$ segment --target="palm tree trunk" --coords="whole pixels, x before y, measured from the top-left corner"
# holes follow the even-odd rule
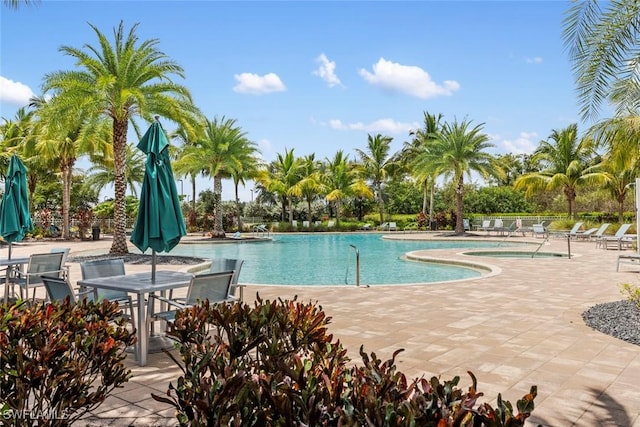
[[[113,143],[114,165],[114,216],[113,239],[110,254],[115,255],[123,255],[128,253],[128,249],[126,239],[126,219],[125,202],[127,185],[125,171],[127,130],[128,120],[124,119],[120,120],[114,118],[113,125]]]
[[[214,229],[211,237],[218,238],[225,238],[225,232],[223,226],[223,218],[222,199],[221,195],[222,191],[222,178],[219,174],[214,177],[214,192],[213,196],[214,212]]]
[[[431,182],[430,191],[429,213],[429,218],[431,223],[434,219],[434,200],[435,186],[435,182]]]
[[[464,179],[462,175],[458,179],[458,184],[456,190],[456,221],[455,234],[464,234],[463,213],[464,215],[463,198],[463,189],[464,191],[463,181]]]
[[[422,209],[422,213],[426,215],[427,209],[428,189],[428,185],[429,185],[428,181],[425,181],[423,184],[423,189],[422,187],[423,193],[423,198]]]
[[[236,210],[238,229],[237,231],[241,232],[243,227],[242,228],[241,214],[241,210],[239,197],[238,182],[234,181],[235,192]]]
[[[70,232],[69,228],[70,222],[70,217],[69,213],[70,207],[70,191],[72,175],[72,165],[67,162],[62,162],[61,169],[63,180],[62,214],[63,223],[62,226],[62,233],[63,239],[68,240],[70,239]]]
[[[192,205],[191,207],[194,212],[195,212],[196,206],[196,179],[195,175],[192,175],[191,177],[192,191]]]
[[[293,214],[292,201],[292,197],[289,197],[288,200],[289,218],[289,223],[292,224],[293,220]]]
[[[382,195],[381,185],[378,181],[378,183],[376,183],[376,189],[378,197],[378,204],[380,220],[381,225],[384,221],[384,203]]]

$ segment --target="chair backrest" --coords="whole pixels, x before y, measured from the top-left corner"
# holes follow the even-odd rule
[[[569,232],[570,235],[576,234],[581,227],[582,227],[583,223],[584,222],[576,222],[573,227]]]
[[[234,271],[220,272],[196,275],[192,278],[187,293],[186,302],[189,306],[195,304],[199,301],[209,300],[209,302],[222,302],[228,300],[229,292],[234,273]]]
[[[594,234],[594,236],[598,237],[602,237],[607,228],[609,227],[610,223],[603,223],[599,228]]]
[[[504,227],[504,224],[502,219],[495,219],[494,222],[494,228],[500,228]]]
[[[546,232],[543,225],[541,224],[533,224],[532,227],[534,233],[537,234],[542,234],[546,233]]]
[[[67,280],[63,278],[46,276],[42,276],[42,281],[46,289],[47,294],[48,298],[51,302],[63,302],[65,298],[69,297],[71,302],[75,302],[76,298],[73,290],[70,284]]]
[[[390,231],[395,231],[397,228],[396,222],[389,222],[389,226],[388,227]]]
[[[470,223],[469,219],[463,219],[463,227],[465,231],[470,230]]]
[[[54,253],[50,253],[34,254],[30,255],[26,272],[30,278],[28,280],[30,285],[42,283],[41,279],[43,275],[60,277],[61,274],[63,253],[61,252],[56,252]]]
[[[80,263],[82,279],[90,279],[94,278],[116,276],[125,274],[125,266],[123,258],[114,258],[112,259],[104,259],[87,261]],[[116,299],[128,296],[127,292],[100,289],[97,293],[97,300],[108,299]]]
[[[70,248],[51,248],[50,252],[53,253],[57,253],[59,252],[63,254],[61,265],[64,266],[66,263],[67,258],[70,250]]]
[[[212,260],[212,261],[209,273],[216,273],[221,272],[234,271],[234,275],[232,279],[232,286],[237,285],[238,283],[240,273],[244,260],[242,259],[221,258]]]
[[[483,220],[482,223],[482,228],[486,228],[490,227],[491,223],[491,220]]]
[[[626,224],[622,224],[615,234],[614,237],[619,238],[623,237],[626,233],[630,227],[632,225],[629,223],[624,223]]]

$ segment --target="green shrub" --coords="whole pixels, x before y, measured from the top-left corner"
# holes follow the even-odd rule
[[[626,296],[628,300],[632,302],[640,309],[640,287],[626,283],[621,286],[621,293]]]
[[[354,366],[339,341],[335,341],[327,329],[330,320],[317,304],[302,304],[295,299],[288,301],[262,301],[259,296],[253,307],[241,303],[210,305],[207,301],[178,313],[168,334],[178,341],[179,358],[167,353],[181,368],[183,373],[174,384],[170,384],[165,396],[152,394],[154,399],[174,406],[180,425],[282,426],[287,425],[330,426],[455,426],[522,426],[532,410],[536,391],[535,386],[517,405],[518,414],[514,414],[510,403],[498,396],[496,409],[486,404],[476,407],[476,401],[483,394],[476,391],[476,381],[471,373],[472,385],[466,393],[457,387],[459,378],[441,383],[438,378],[409,380],[395,367],[395,358],[401,350],[396,351],[391,360],[384,362],[360,349],[363,366]]]
[[[105,301],[96,305],[91,302],[71,303],[67,300],[64,304],[39,304],[30,306],[24,302],[0,305],[0,363],[2,368],[0,376],[0,420],[9,421],[11,426],[67,426],[101,404],[113,389],[128,381],[132,373],[121,362],[126,357],[125,348],[135,342],[134,334],[126,329],[118,304]]]

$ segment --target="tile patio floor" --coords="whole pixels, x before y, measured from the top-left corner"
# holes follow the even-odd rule
[[[594,304],[622,300],[618,285],[625,283],[639,284],[639,273],[624,265],[621,272],[615,272],[617,251],[596,249],[594,242],[571,242],[572,259],[561,258],[509,259],[460,256],[460,250],[430,250],[427,255],[493,265],[494,273],[486,277],[450,283],[405,286],[339,287],[247,286],[245,300],[252,300],[257,292],[266,299],[298,297],[301,301],[317,301],[332,319],[328,330],[348,348],[351,359],[359,361],[358,349],[362,343],[366,352],[374,352],[385,361],[398,348],[406,349],[397,358],[397,367],[409,377],[435,375],[447,380],[459,374],[463,390],[471,384],[466,372],[471,370],[478,378],[478,388],[492,405],[498,393],[514,404],[534,384],[538,386],[535,410],[527,426],[599,426],[640,427],[640,346],[633,345],[593,330],[584,324],[580,315]],[[99,426],[175,426],[172,409],[150,398],[150,392],[162,394],[180,373],[167,356],[161,353],[150,355],[148,367],[138,367],[132,357],[127,360],[134,377],[80,425]],[[49,247],[70,246],[72,257],[86,250],[109,249],[111,241],[107,239],[94,242],[74,242],[28,243],[13,247],[15,256],[48,251]],[[567,240],[552,238],[542,251],[567,252]],[[427,234],[396,234],[396,238],[432,238]],[[70,272],[74,282],[80,278],[79,264],[72,264]],[[150,266],[127,265],[127,272],[142,271]],[[514,237],[514,241],[529,240],[540,243],[541,239]],[[298,260],[302,269],[306,260]]]

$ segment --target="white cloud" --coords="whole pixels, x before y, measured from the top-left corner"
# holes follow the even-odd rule
[[[269,73],[263,76],[251,73],[242,73],[234,75],[234,77],[238,84],[232,88],[235,92],[240,93],[259,95],[277,92],[281,92],[287,89],[280,79],[275,73]]]
[[[535,57],[531,58],[529,57],[525,57],[525,62],[529,64],[539,64],[543,62],[543,58],[541,57]]]
[[[329,87],[333,87],[342,83],[335,73],[336,65],[334,61],[330,61],[324,53],[316,58],[316,62],[320,64],[318,68],[312,72],[313,74],[318,76],[326,82]]]
[[[504,148],[505,152],[509,152],[515,154],[529,154],[533,152],[537,147],[539,141],[537,140],[538,136],[536,132],[521,132],[519,136],[514,140],[503,140],[501,144]]]
[[[258,147],[263,154],[266,153],[270,153],[274,150],[273,149],[271,142],[267,139],[262,139],[258,141]]]
[[[30,98],[34,96],[34,92],[26,85],[22,83],[13,81],[2,76],[0,76],[0,101],[22,106],[26,105],[29,101]]]
[[[349,123],[344,123],[338,119],[333,119],[328,122],[328,126],[333,129],[340,130],[348,130],[365,131],[370,133],[374,133],[408,134],[409,131],[419,128],[420,124],[416,122],[408,123],[398,122],[392,119],[387,118],[383,119],[380,119],[367,124],[361,122]]]
[[[367,81],[373,85],[386,89],[400,92],[423,99],[433,98],[439,96],[449,96],[461,88],[457,81],[447,80],[440,85],[433,81],[428,73],[419,67],[415,66],[408,66],[396,63],[380,58],[378,62],[373,65],[373,74],[364,69],[360,69],[359,74]]]

